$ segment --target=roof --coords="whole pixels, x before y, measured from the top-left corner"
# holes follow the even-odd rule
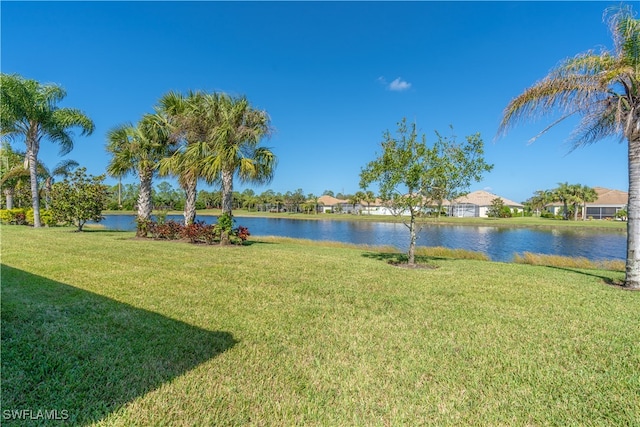
[[[622,206],[628,204],[628,193],[623,191],[609,189],[601,187],[593,187],[598,196],[596,200],[597,201],[586,203],[587,206]],[[560,202],[554,202],[545,206],[561,206],[564,204]]]
[[[490,206],[493,200],[497,198],[501,199],[506,206],[517,207],[523,207],[523,205],[517,202],[511,200],[483,190],[479,190],[470,193],[465,196],[460,197],[452,202],[455,204],[471,204],[481,206]]]
[[[628,193],[623,191],[617,190],[613,190],[600,187],[594,187],[594,189],[598,195],[598,197],[596,201],[592,203],[587,203],[587,205],[626,205],[628,202]]]
[[[326,206],[332,206],[343,203],[348,203],[346,200],[338,199],[332,196],[327,195],[323,195],[318,198],[318,203],[322,204]]]

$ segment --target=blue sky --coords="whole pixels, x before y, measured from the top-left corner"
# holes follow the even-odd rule
[[[269,188],[277,192],[302,190],[319,195],[325,190],[347,193],[358,191],[360,169],[378,154],[383,131],[393,130],[403,117],[415,122],[431,143],[435,138],[435,130],[448,135],[451,124],[459,139],[479,131],[485,143],[486,159],[495,168],[470,190],[484,189],[516,201],[524,201],[539,189],[552,189],[561,181],[624,190],[628,188],[626,144],[612,139],[572,151],[565,141],[571,130],[571,123],[559,126],[532,144],[526,143],[550,121],[540,121],[514,128],[505,137],[495,138],[503,109],[510,100],[541,78],[560,60],[591,49],[611,48],[611,38],[601,15],[611,2],[139,2],[1,2],[1,71],[62,85],[68,93],[61,105],[82,109],[97,125],[91,137],[76,137],[74,150],[66,156],[79,162],[95,175],[104,173],[109,158],[105,148],[107,130],[119,124],[138,121],[168,91],[206,90],[246,96],[255,107],[268,110],[276,133],[262,144],[271,147],[280,161],[273,181],[267,186],[252,187],[259,193]],[[61,161],[56,145],[44,143],[39,158],[51,167]]]

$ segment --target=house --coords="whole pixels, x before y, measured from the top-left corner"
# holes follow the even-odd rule
[[[623,191],[609,189],[601,187],[593,187],[597,195],[596,201],[585,204],[586,208],[586,217],[594,219],[610,219],[615,218],[616,213],[621,210],[626,209],[628,202],[628,193]],[[563,208],[563,203],[554,203],[546,207],[555,215],[561,215]]]
[[[522,210],[525,207],[521,204],[485,191],[475,191],[451,203],[445,200],[442,205],[447,211],[447,215],[457,217],[487,217],[488,211],[494,199],[501,198],[505,206],[509,206],[513,212],[514,209]],[[379,198],[368,204],[367,202],[361,201],[354,206],[348,200],[338,199],[329,195],[324,195],[318,198],[319,212],[326,213],[347,213],[379,215],[393,215],[394,211],[383,203]],[[400,214],[403,215],[409,215],[408,211]],[[438,209],[434,205],[433,210]]]
[[[599,196],[595,202],[586,204],[586,217],[596,219],[615,218],[616,213],[621,210],[626,209],[628,202],[628,193],[618,190],[612,190],[600,187],[594,187],[594,189]]]
[[[318,198],[318,211],[322,213],[327,213],[346,212],[345,208],[350,207],[351,211],[353,209],[353,205],[352,205],[346,200],[336,198],[332,196],[327,195],[323,195]]]
[[[443,206],[447,206],[448,216],[459,217],[488,217],[488,213],[494,199],[498,198],[502,200],[505,206],[508,206],[512,212],[516,209],[523,210],[524,206],[521,204],[508,199],[483,190],[479,190],[470,193],[451,202],[444,202]]]

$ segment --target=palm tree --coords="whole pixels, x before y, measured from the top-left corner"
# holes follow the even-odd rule
[[[106,149],[113,155],[107,167],[107,172],[114,177],[122,177],[130,173],[137,173],[140,181],[140,187],[137,204],[138,208],[138,221],[145,221],[150,219],[152,210],[152,180],[161,159],[165,158],[170,152],[172,142],[166,120],[160,114],[145,114],[136,126],[129,124],[121,125],[110,130],[107,135],[108,144]],[[139,226],[138,235],[146,234]]]
[[[581,208],[582,212],[582,220],[584,221],[586,218],[586,203],[590,203],[596,201],[598,197],[597,192],[592,188],[585,185],[576,184],[573,186],[574,196],[574,220],[578,220],[578,212]]]
[[[366,194],[362,191],[357,191],[357,192],[348,198],[348,202],[353,206],[353,213],[357,214],[356,209],[356,205],[360,204],[364,199]]]
[[[568,207],[569,203],[573,201],[573,191],[570,185],[566,182],[564,183],[558,183],[558,187],[551,192],[551,197],[553,202],[561,202],[563,205],[563,219],[568,221],[569,215],[569,211]]]
[[[318,214],[318,211],[319,197],[313,193],[309,193],[306,199],[311,206],[312,204],[312,208],[314,212],[314,214]]]
[[[25,79],[17,75],[0,74],[0,130],[2,134],[11,137],[23,137],[26,145],[26,154],[30,175],[30,182],[33,208],[34,212],[34,227],[41,227],[40,206],[37,173],[37,157],[42,140],[47,139],[60,145],[60,155],[68,154],[73,149],[73,141],[71,137],[71,128],[79,127],[82,135],[90,135],[94,129],[94,122],[79,110],[70,108],[60,108],[55,105],[66,96],[66,92],[58,85],[50,84],[41,85],[38,81]]]
[[[561,112],[561,117],[543,130],[536,138],[567,117],[578,115],[582,117],[570,139],[575,148],[590,144],[614,135],[628,142],[629,193],[627,235],[627,253],[625,286],[640,290],[640,20],[636,19],[632,7],[622,6],[616,9],[608,9],[605,14],[614,41],[614,50],[597,53],[589,51],[563,61],[542,80],[533,85],[511,101],[505,109],[500,127],[501,134],[522,119],[530,119],[538,113],[544,114],[557,111]]]
[[[248,182],[262,184],[270,182],[273,176],[276,164],[276,157],[270,149],[259,146],[261,139],[270,133],[269,118],[266,111],[254,109],[244,97],[234,98],[226,94],[213,94],[208,97],[216,106],[214,114],[210,114],[211,125],[205,143],[206,147],[199,151],[207,153],[203,159],[202,175],[209,181],[221,182],[222,198],[222,214],[232,215],[233,189],[233,180],[236,176],[244,183]]]
[[[171,126],[173,137],[181,142],[181,146],[177,148],[171,156],[161,160],[159,171],[161,175],[174,174],[178,179],[178,183],[185,192],[186,197],[184,209],[185,226],[195,221],[196,213],[197,183],[202,175],[202,159],[205,154],[203,143],[207,140],[208,128],[212,122],[211,117],[215,114],[211,110],[212,104],[205,93],[191,91],[185,96],[176,92],[169,92],[160,99],[157,110],[166,116]]]
[[[552,192],[545,190],[537,190],[531,198],[527,202],[531,209],[536,212],[539,216],[542,209],[548,204],[552,202]]]
[[[363,202],[364,200],[367,204],[367,211],[370,216],[370,213],[371,215],[370,204],[376,201],[376,198],[372,190],[368,190],[364,192]]]

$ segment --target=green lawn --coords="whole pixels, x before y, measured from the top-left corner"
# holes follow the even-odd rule
[[[535,425],[640,425],[640,294],[610,285],[623,279],[623,273],[438,258],[427,260],[433,268],[405,269],[387,264],[387,255],[370,248],[338,247],[329,244],[255,238],[245,247],[215,247],[135,239],[133,233],[95,231],[76,233],[64,228],[51,229],[1,226],[2,244],[2,423],[11,425],[6,416],[9,410],[66,410],[69,425],[165,425],[170,426],[255,425],[315,425],[319,426],[368,425]],[[39,424],[39,419],[14,425]]]

